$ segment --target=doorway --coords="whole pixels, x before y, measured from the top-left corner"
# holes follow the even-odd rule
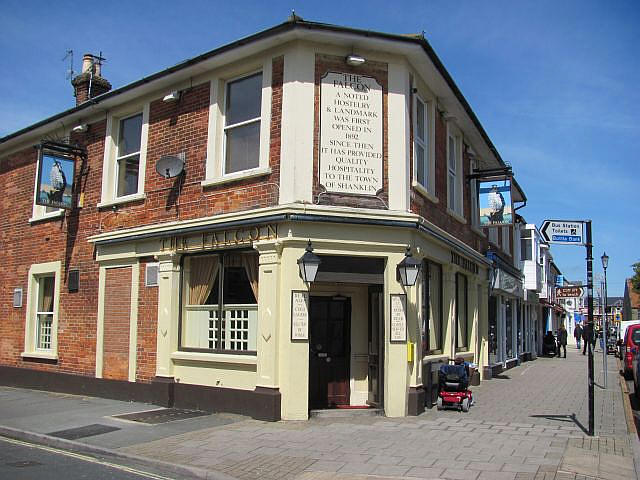
[[[310,301],[309,373],[309,409],[320,409],[333,408],[350,404],[350,399],[351,301],[348,297],[311,296]]]

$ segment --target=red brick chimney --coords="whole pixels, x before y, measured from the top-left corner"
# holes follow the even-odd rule
[[[71,82],[74,88],[74,94],[76,98],[76,105],[83,103],[90,99],[111,90],[112,86],[106,79],[101,76],[101,58],[90,54],[85,54],[83,57],[82,70],[81,74],[73,78]]]

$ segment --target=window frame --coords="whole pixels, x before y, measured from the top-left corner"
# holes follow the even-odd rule
[[[114,166],[115,170],[114,179],[114,198],[117,200],[130,196],[140,194],[140,169],[142,141],[142,127],[144,124],[143,112],[137,112],[131,115],[128,115],[118,119],[118,132],[115,150],[115,157]],[[124,121],[140,116],[141,127],[140,149],[135,152],[128,153],[124,155],[120,155],[121,146],[121,137]],[[120,188],[120,178],[121,162],[136,156],[138,157],[138,180],[137,191],[129,194],[119,195],[118,192]]]
[[[100,208],[145,199],[145,183],[149,130],[150,101],[129,108],[108,113],[103,163],[103,169],[101,201],[96,205]],[[142,123],[139,155],[138,172],[138,185],[136,193],[118,196],[118,183],[119,161],[126,158],[133,153],[122,157],[118,156],[120,131],[123,121],[142,113]]]
[[[423,272],[421,285],[422,289],[421,295],[422,335],[422,339],[423,349],[422,353],[423,357],[431,355],[435,355],[442,354],[444,350],[444,329],[443,300],[444,296],[443,281],[443,265],[423,258]],[[439,299],[439,321],[437,318],[434,323],[439,323],[439,334],[436,340],[438,348],[432,349],[425,348],[425,345],[430,345],[431,335],[430,320],[433,313],[431,309],[431,284],[432,280],[431,275],[432,268],[437,268],[439,271],[439,287],[438,291]]]
[[[232,66],[221,72],[217,72],[210,77],[210,98],[207,143],[207,156],[205,164],[205,178],[200,182],[203,187],[212,186],[249,178],[264,176],[270,174],[269,159],[272,91],[272,58],[269,57],[248,65],[245,63]],[[225,117],[226,113],[227,85],[232,82],[249,77],[258,73],[262,73],[262,83],[258,167],[231,173],[225,173],[226,153]]]
[[[470,350],[469,341],[470,337],[469,333],[469,280],[467,276],[460,272],[456,272],[455,277],[455,287],[456,291],[455,296],[455,313],[454,342],[455,346],[454,351],[457,353],[467,352]],[[458,327],[461,321],[461,312],[464,311],[464,318],[462,318],[465,327],[464,332],[464,345],[460,347],[458,336]],[[464,278],[464,310],[461,309],[460,288],[459,280]]]
[[[184,329],[187,307],[190,306],[187,301],[187,297],[189,293],[190,267],[190,263],[194,258],[212,256],[218,257],[220,262],[219,269],[216,275],[218,280],[217,285],[219,298],[216,310],[218,313],[215,329],[216,333],[216,341],[220,341],[221,335],[220,336],[221,328],[219,322],[223,317],[223,313],[226,307],[234,306],[239,304],[224,304],[224,262],[225,254],[230,253],[243,254],[250,251],[249,249],[238,249],[234,250],[211,252],[205,252],[182,256],[182,262],[180,287],[181,289],[178,328],[178,340],[177,344],[179,352],[194,352],[217,355],[228,355],[257,356],[257,349],[258,321],[256,318],[255,330],[254,334],[256,338],[256,350],[239,350],[220,348],[211,348],[191,347],[183,345],[184,337]],[[255,304],[240,304],[243,305],[255,305],[257,316],[258,297]],[[189,271],[189,275],[185,274]]]
[[[502,237],[501,239],[503,252],[509,255],[512,255],[511,241],[511,237],[510,232],[511,226],[504,226],[500,227],[502,231],[501,233]]]
[[[55,261],[38,264],[32,264],[29,270],[27,292],[25,328],[24,350],[21,355],[22,357],[39,358],[57,360],[58,352],[58,325],[59,305],[62,274],[61,276],[62,265],[61,261]],[[38,347],[38,314],[40,314],[38,307],[41,284],[41,280],[48,277],[54,277],[53,308],[53,312],[45,312],[52,314],[50,348],[44,349]]]
[[[462,132],[451,122],[447,122],[446,158],[447,186],[447,209],[448,213],[459,219],[464,221],[464,209],[463,186],[462,179],[463,175],[462,152]],[[451,178],[453,178],[454,191],[453,194],[453,206],[451,203]],[[453,139],[453,153],[454,165],[452,170],[451,157],[451,149]]]

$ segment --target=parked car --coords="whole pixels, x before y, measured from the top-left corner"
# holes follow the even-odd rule
[[[631,379],[634,367],[634,357],[638,352],[640,348],[640,324],[633,324],[628,326],[627,330],[626,330],[622,346],[623,364],[623,374],[626,379]]]

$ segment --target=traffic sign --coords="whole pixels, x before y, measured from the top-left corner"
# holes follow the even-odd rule
[[[565,287],[556,287],[556,294],[557,298],[567,298],[582,297],[584,292],[582,286],[569,286]]]
[[[579,221],[553,220],[545,220],[541,228],[541,233],[543,237],[547,242],[551,243],[573,245],[584,245],[585,243],[583,237],[583,222]]]

